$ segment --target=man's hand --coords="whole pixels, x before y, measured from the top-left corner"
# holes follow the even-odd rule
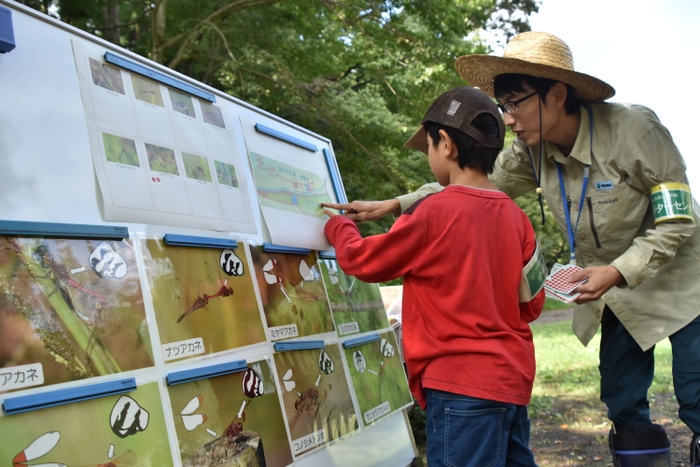
[[[343,215],[357,223],[365,221],[373,221],[389,214],[400,214],[400,204],[398,199],[392,198],[392,199],[380,201],[360,201],[356,200],[347,204],[341,204],[325,203],[321,206],[345,211]]]
[[[569,282],[574,282],[581,279],[587,275],[588,281],[575,289],[572,293],[582,293],[575,301],[577,304],[581,304],[597,300],[604,294],[614,286],[625,284],[624,276],[614,267],[609,265],[607,266],[589,266],[574,274],[569,278]]]

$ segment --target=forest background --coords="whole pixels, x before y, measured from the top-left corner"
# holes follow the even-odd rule
[[[492,52],[483,32],[498,30],[503,40],[530,29],[528,16],[538,11],[538,0],[285,0],[19,0],[26,5],[150,59],[331,139],[348,199],[385,199],[406,193],[434,180],[423,153],[402,148],[434,98],[448,89],[466,84],[454,69],[454,60],[461,55]],[[530,217],[549,266],[567,255],[568,244],[547,210],[548,223],[543,224],[535,193],[516,200]],[[386,231],[394,220],[387,218],[375,223],[360,226],[365,235]]]

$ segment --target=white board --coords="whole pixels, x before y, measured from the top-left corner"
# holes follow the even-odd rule
[[[0,89],[3,105],[0,127],[0,220],[126,226],[132,234],[155,236],[170,233],[239,239],[255,243],[288,240],[279,234],[278,218],[273,212],[270,223],[260,212],[246,138],[265,153],[265,137],[245,131],[240,121],[260,123],[313,144],[317,151],[291,150],[282,163],[312,172],[325,164],[324,150],[332,155],[332,146],[329,140],[115,46],[9,0],[0,0],[0,4],[11,8],[17,48],[7,54],[0,54]],[[399,412],[355,435],[298,459],[295,465],[303,467],[406,466],[414,457],[414,445],[404,412]],[[156,84],[162,95],[163,107],[135,98],[137,89],[154,89],[136,75],[123,73],[126,84],[124,97],[95,94],[90,82],[90,57],[100,60],[106,50],[215,95],[216,104],[199,101],[193,104],[201,119],[181,118],[182,112],[172,112],[176,98],[165,85]],[[105,187],[119,178],[108,170],[104,133],[131,139],[138,148],[140,177],[120,182],[131,186],[137,197],[122,188],[115,197]],[[155,173],[148,161],[147,144],[171,150],[178,169],[178,187],[158,195],[148,183]],[[187,160],[208,162],[210,175],[216,172],[215,160],[233,165],[238,180],[236,196],[217,183],[199,184],[196,176],[187,177]],[[140,382],[158,380],[163,397],[167,397],[164,380],[168,371],[161,357],[153,368],[118,374],[119,378],[133,376]],[[207,358],[207,365],[269,355],[270,343]],[[313,234],[297,233],[288,239],[301,238],[296,246],[321,249],[327,245],[320,232],[321,221],[313,221]],[[96,118],[85,113],[103,106],[95,103],[110,96],[122,101],[122,110]],[[176,467],[181,465],[172,420],[166,422]],[[189,206],[189,213],[168,207],[168,196],[180,196],[182,188],[188,195],[177,202]],[[322,175],[325,191],[332,201],[338,197],[327,173]],[[28,395],[46,391],[42,388],[0,395],[0,403],[11,396]],[[227,193],[239,210],[227,212],[222,200]],[[218,116],[211,106],[220,109],[226,132],[216,130]],[[156,319],[152,307],[146,306],[149,321]],[[159,342],[155,326],[151,326],[154,346]],[[201,361],[180,366],[185,369],[202,365]],[[146,213],[134,213],[143,205],[152,209]],[[165,417],[172,412],[164,401]],[[80,386],[78,381],[67,384],[68,388]],[[311,165],[303,156],[315,157]],[[203,120],[208,110],[209,122]]]

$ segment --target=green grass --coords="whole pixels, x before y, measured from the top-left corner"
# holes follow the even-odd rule
[[[532,410],[537,410],[540,406],[548,404],[548,400],[555,397],[580,397],[585,398],[598,395],[600,378],[598,370],[599,356],[600,332],[597,333],[586,348],[581,344],[571,330],[571,321],[562,321],[554,323],[532,327],[537,359],[537,373],[533,390]],[[651,393],[672,391],[671,364],[671,347],[669,341],[666,339],[656,346],[655,355],[655,376],[651,389]]]
[[[570,304],[566,303],[556,300],[550,298],[546,298],[543,308],[543,311],[550,311],[562,309],[568,309],[574,307]]]

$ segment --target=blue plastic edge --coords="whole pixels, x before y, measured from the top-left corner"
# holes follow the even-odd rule
[[[317,252],[320,259],[330,259],[334,260],[338,258],[335,251],[333,250],[321,250]]]
[[[3,406],[5,413],[9,415],[84,401],[134,391],[137,387],[135,378],[128,378],[120,380],[67,389],[53,391],[39,394],[9,398],[3,402]]]
[[[318,150],[317,146],[311,143],[309,143],[298,138],[291,136],[269,127],[259,123],[256,123],[255,127],[256,131],[290,143],[313,152],[317,152]]]
[[[226,239],[210,237],[181,235],[179,234],[164,234],[164,241],[165,245],[178,246],[205,247],[206,248],[225,248],[236,249],[238,245],[237,241],[232,239]]]
[[[0,223],[0,235],[10,236],[14,235],[25,236],[61,237],[121,240],[129,237],[128,227],[114,226],[86,225],[39,222],[15,221],[3,220]]]
[[[264,252],[271,253],[281,253],[292,254],[307,255],[311,253],[310,249],[277,245],[270,243],[263,243],[262,248]]]
[[[325,342],[322,340],[315,340],[311,341],[305,341],[283,342],[278,342],[274,343],[274,350],[277,352],[314,349],[320,349],[325,348]]]
[[[349,339],[343,342],[343,348],[349,348],[354,347],[376,341],[380,339],[380,335],[377,333],[364,336]]]
[[[0,36],[0,53],[7,53],[11,51],[16,47],[16,43],[14,35],[14,30],[12,18],[12,10],[3,6],[0,6],[0,11],[6,13],[8,20],[4,24],[0,24],[0,31],[2,32],[2,36]]]
[[[203,99],[213,103],[216,102],[216,95],[202,90],[196,87],[175,79],[164,74],[132,61],[118,56],[109,52],[105,52],[104,57],[106,62],[113,64],[142,75],[166,85]]]
[[[334,161],[332,153],[327,148],[323,148],[323,151],[325,158],[327,166],[338,202],[343,204],[347,203],[347,199],[344,192],[340,179],[337,166]]]
[[[247,367],[247,360],[239,360],[237,361],[229,362],[210,366],[170,373],[166,377],[166,381],[169,386],[190,382],[233,373],[245,370]]]

